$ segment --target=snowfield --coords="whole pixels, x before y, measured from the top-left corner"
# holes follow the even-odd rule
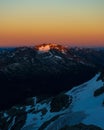
[[[9,123],[9,125],[7,127],[8,130],[13,130],[11,129],[16,128],[18,121],[22,121],[24,122],[21,126],[21,130],[59,130],[65,126],[68,125],[70,126],[80,124],[78,123],[82,123],[88,125],[94,125],[104,129],[104,103],[103,105],[104,99],[104,94],[102,94],[98,96],[95,97],[94,94],[95,90],[102,87],[104,84],[102,80],[97,80],[100,75],[100,73],[93,78],[87,82],[75,87],[69,91],[64,94],[69,95],[69,97],[72,97],[72,102],[67,108],[63,108],[59,111],[58,112],[54,112],[50,111],[51,109],[51,103],[52,99],[47,99],[40,102],[36,101],[38,100],[36,97],[32,98],[33,102],[34,103],[26,106],[19,106],[21,107],[15,106],[14,109],[15,107],[15,112],[13,109],[14,115],[12,112],[11,114],[7,111],[3,113],[3,119],[6,119],[6,125],[8,121]],[[20,117],[19,118],[18,113],[21,113],[22,110],[22,113]]]
[[[97,80],[99,76],[99,74],[97,74],[94,78],[87,82],[83,84],[72,89],[71,91],[67,92],[68,95],[72,95],[73,97],[72,112],[74,112],[83,111],[86,115],[86,117],[83,121],[82,119],[82,123],[90,125],[88,124],[91,124],[96,125],[104,129],[104,107],[102,103],[103,103],[104,99],[104,94],[100,95],[101,96],[94,97],[94,91],[99,88],[103,86],[104,83],[101,80],[97,81]]]
[[[36,104],[35,108],[38,110],[40,110],[44,108],[47,108],[47,113],[43,117],[41,112],[36,113],[38,114],[33,114],[29,113],[27,116],[26,124],[24,126],[21,130],[28,130],[29,127],[29,130],[31,125],[31,130],[38,130],[41,125],[45,123],[44,122],[48,121],[54,117],[58,115],[59,115],[59,118],[58,118],[52,122],[48,124],[48,126],[44,129],[47,130],[58,130],[66,125],[75,125],[81,123],[88,124],[88,125],[92,124],[101,127],[103,130],[104,128],[104,107],[102,103],[103,103],[104,98],[104,94],[100,95],[101,96],[94,97],[94,91],[99,88],[103,86],[103,84],[102,80],[97,81],[97,80],[100,75],[101,74],[97,74],[96,76],[89,81],[81,85],[75,87],[71,90],[65,93],[68,95],[70,95],[73,97],[73,101],[71,105],[66,109],[62,111],[58,112],[50,112],[50,103],[46,104]]]

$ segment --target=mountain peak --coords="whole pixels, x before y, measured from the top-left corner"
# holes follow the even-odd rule
[[[59,50],[57,51],[65,52],[66,48],[61,45],[60,45],[53,43],[46,43],[48,44],[43,44],[36,46],[37,49],[42,52],[47,52],[51,50],[52,49]]]

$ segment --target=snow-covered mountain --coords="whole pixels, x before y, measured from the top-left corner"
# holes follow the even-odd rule
[[[104,79],[104,71],[100,74],[95,75],[99,70],[102,71],[104,66],[104,50],[99,50],[84,48],[71,48],[64,47],[60,45],[54,44],[43,44],[38,46],[32,47],[21,47],[10,49],[5,49],[0,51],[0,112],[0,130],[32,130],[36,129],[43,130],[47,129],[48,130],[73,129],[79,128],[83,129],[90,128],[96,130],[101,129],[97,127],[100,127],[104,129],[103,122],[103,109],[104,101],[103,93],[104,89],[103,85]]]
[[[0,123],[1,130],[99,130],[104,129],[104,89],[102,89],[104,86],[104,75],[100,73],[98,73],[90,80],[78,86],[76,86],[70,90],[57,96],[42,100],[37,97],[31,98],[26,101],[25,104],[14,106],[10,109],[6,111],[2,111],[0,114]]]
[[[88,80],[93,77],[100,67],[102,65],[96,66],[95,62],[91,62],[87,59],[83,57],[83,55],[80,56],[78,52],[72,49],[60,45],[54,44],[43,44],[38,46],[32,47],[21,47],[15,48],[10,50],[6,49],[0,52],[0,81],[1,85],[0,96],[0,109],[4,109],[13,105],[21,102],[27,98],[27,97],[31,97],[35,96],[44,95],[52,96],[60,93],[60,92],[68,90],[72,88],[73,86],[78,85]],[[103,59],[103,54],[98,53],[101,57],[97,59],[100,64],[100,60]],[[4,97],[7,95],[8,99]],[[88,51],[86,50],[83,52],[82,50],[83,53]],[[92,49],[91,54],[91,56],[93,51]]]

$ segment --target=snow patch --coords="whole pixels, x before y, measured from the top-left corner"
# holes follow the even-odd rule
[[[48,52],[50,49],[50,45],[44,45],[46,46],[41,46],[37,49],[39,49],[39,51],[44,52]]]
[[[63,58],[59,56],[56,56],[54,57],[61,60]]]

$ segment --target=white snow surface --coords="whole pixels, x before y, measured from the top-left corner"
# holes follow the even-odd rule
[[[50,102],[48,103],[44,103],[42,104],[38,103],[35,105],[35,109],[36,113],[29,113],[27,114],[27,118],[25,124],[21,130],[31,130],[29,129],[34,130],[38,130],[41,125],[45,122],[49,120],[58,115],[65,113],[67,111],[62,111],[56,112],[52,113],[54,112],[50,112]],[[42,111],[40,110],[44,109],[45,107],[47,110],[46,114],[44,115],[42,115]],[[26,111],[29,112],[27,111],[31,110],[30,106],[26,106]]]
[[[81,85],[75,87],[66,93],[68,95],[72,96],[72,102],[70,106],[66,109],[64,109],[58,112],[50,112],[50,102],[44,101],[41,103],[36,103],[36,98],[34,98],[34,105],[33,107],[35,111],[35,113],[33,112],[27,112],[32,109],[30,106],[26,106],[27,118],[25,124],[21,130],[38,130],[40,126],[54,117],[58,115],[59,117],[58,119],[53,122],[52,122],[43,130],[58,130],[66,125],[73,125],[77,124],[82,123],[89,125],[91,124],[94,125],[98,126],[103,129],[104,129],[104,105],[102,104],[104,100],[104,94],[99,95],[101,96],[94,97],[94,91],[99,88],[103,86],[104,83],[100,80],[97,81],[97,80],[100,75],[101,74],[97,74],[96,76],[87,82]],[[42,114],[42,110],[45,108],[46,109],[46,113],[44,114]]]
[[[50,45],[44,45],[46,46],[41,46],[39,47],[39,51],[44,52],[48,52],[50,49]]]
[[[104,83],[101,80],[97,81],[97,80],[99,76],[99,74],[97,74],[94,78],[87,82],[81,85],[74,88],[68,92],[67,93],[68,95],[72,95],[73,96],[72,111],[73,112],[78,112],[82,111],[87,115],[85,119],[82,122],[82,123],[90,125],[91,124],[98,126],[104,129],[104,107],[102,103],[103,103],[104,99],[104,94],[99,95],[101,96],[94,97],[94,91],[99,88],[103,86]]]

